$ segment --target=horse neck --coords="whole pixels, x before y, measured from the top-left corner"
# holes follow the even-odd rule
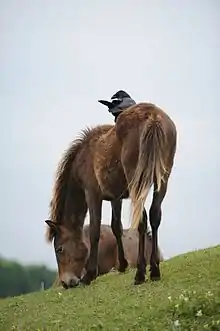
[[[66,198],[64,214],[63,221],[65,226],[74,230],[77,234],[78,235],[82,237],[83,226],[87,211],[87,204],[86,204],[84,191],[80,188],[78,184],[74,182],[72,182],[67,194]]]

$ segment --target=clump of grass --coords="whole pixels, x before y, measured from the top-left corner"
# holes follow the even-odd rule
[[[172,314],[172,319],[171,323],[172,329],[176,331],[187,330],[210,330],[215,331],[220,330],[220,282],[216,282],[216,291],[214,292],[205,290],[202,292],[197,293],[196,291],[184,291],[177,297],[172,298],[170,295],[168,299],[170,302],[170,311]]]

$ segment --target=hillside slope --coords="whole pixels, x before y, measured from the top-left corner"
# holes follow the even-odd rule
[[[14,298],[0,300],[0,331],[18,330],[22,331],[29,330],[33,331],[60,330],[66,331],[71,330],[137,330],[163,331],[168,330],[220,330],[220,246],[189,253],[171,259],[161,264],[162,280],[156,283],[149,282],[140,286],[133,286],[134,271],[130,271],[123,275],[112,273],[98,278],[91,286],[84,288],[78,288],[66,291],[60,288],[40,292]]]

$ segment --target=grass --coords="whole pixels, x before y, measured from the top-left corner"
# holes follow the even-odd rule
[[[34,331],[52,331],[61,330],[65,331],[74,330],[80,331],[85,330],[109,330],[162,331],[169,330],[173,331],[194,330],[198,331],[207,330],[220,330],[220,246],[197,251],[175,257],[161,264],[162,281],[153,283],[149,281],[140,286],[133,286],[134,271],[130,271],[123,275],[113,273],[100,277],[88,287],[65,290],[58,288],[17,297],[0,300],[0,331],[16,330],[23,331],[29,330]]]

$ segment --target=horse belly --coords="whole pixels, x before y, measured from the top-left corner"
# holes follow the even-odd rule
[[[102,193],[104,200],[109,200],[121,198],[127,198],[128,196],[127,184],[123,171],[117,167],[111,167],[108,169],[106,169],[100,172],[100,185]]]
[[[119,160],[111,160],[111,162],[98,162],[98,164],[96,164],[95,171],[97,180],[99,184],[103,198],[103,200],[107,200],[109,201],[120,198],[127,198],[128,196],[127,184],[126,180],[121,164]]]

